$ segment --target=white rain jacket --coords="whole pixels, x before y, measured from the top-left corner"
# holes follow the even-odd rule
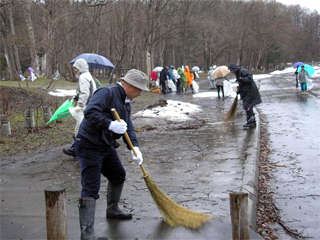
[[[87,63],[84,59],[77,59],[73,66],[80,70],[79,71],[79,79],[77,87],[76,94],[73,98],[77,103],[77,107],[78,106],[84,109],[86,106],[90,97],[91,97],[96,90],[97,88],[92,76],[89,71],[89,67]]]

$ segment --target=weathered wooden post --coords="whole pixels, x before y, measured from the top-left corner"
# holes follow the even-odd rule
[[[1,136],[3,137],[7,137],[5,136],[11,135],[11,129],[10,122],[8,116],[3,115],[2,117],[1,115],[1,125],[0,123],[1,129]]]
[[[29,108],[29,109],[25,111],[24,118],[24,126],[25,128],[29,128],[30,129],[35,128],[34,112],[34,110]]]
[[[65,189],[57,188],[51,188],[45,190],[46,212],[47,240],[64,240],[68,239],[67,232],[67,225],[66,202],[66,194]]]
[[[248,217],[248,193],[231,193],[229,194],[230,198],[230,210],[232,229],[233,240],[247,239],[249,240],[250,238],[250,233]]]
[[[47,123],[50,119],[52,117],[52,113],[50,107],[48,106],[43,106],[43,115],[45,123]]]

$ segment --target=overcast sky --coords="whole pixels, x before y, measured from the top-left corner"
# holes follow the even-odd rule
[[[317,10],[320,15],[320,0],[277,0],[277,1],[287,5],[294,5],[298,4],[303,7],[308,8],[312,11],[315,10]]]

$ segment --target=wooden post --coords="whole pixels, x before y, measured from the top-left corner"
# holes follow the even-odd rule
[[[43,114],[45,123],[46,123],[51,119],[52,115],[52,114],[51,110],[49,106],[43,106]]]
[[[250,238],[250,234],[248,216],[248,193],[231,193],[229,194],[230,198],[230,210],[232,229],[233,240],[247,239],[249,240]]]
[[[3,137],[7,137],[5,136],[11,135],[11,127],[10,122],[8,116],[1,116],[1,121],[0,125],[1,129],[1,133],[0,135]]]
[[[47,240],[68,240],[67,231],[67,225],[66,202],[66,194],[65,189],[54,188],[50,188],[45,190],[46,212]]]
[[[30,129],[36,128],[35,127],[34,115],[34,111],[33,109],[29,109],[25,111],[25,113],[24,118],[25,116],[24,123],[24,127]]]

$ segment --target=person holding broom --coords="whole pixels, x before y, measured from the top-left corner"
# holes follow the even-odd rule
[[[92,239],[95,235],[93,230],[95,214],[95,205],[96,201],[99,197],[100,182],[101,174],[108,179],[106,218],[128,219],[132,219],[132,214],[122,211],[118,205],[126,177],[126,173],[117,153],[116,148],[120,145],[115,141],[122,137],[126,131],[134,147],[137,156],[131,150],[132,160],[140,165],[143,161],[142,154],[139,149],[139,145],[134,131],[134,127],[130,118],[131,109],[130,105],[130,101],[139,96],[142,91],[149,91],[147,86],[148,80],[148,75],[136,69],[131,69],[118,83],[99,88],[91,98],[84,112],[84,118],[80,126],[75,142],[75,150],[80,164],[81,178],[81,197],[79,200],[79,215],[81,234],[81,239]],[[116,120],[111,110],[113,108],[117,111],[122,121]],[[123,139],[129,150],[130,146],[124,138]]]
[[[254,81],[251,73],[246,69],[242,68],[237,65],[233,63],[229,64],[228,68],[232,73],[236,75],[236,82],[238,82],[239,86],[236,94],[240,94],[242,102],[243,102],[243,107],[246,113],[246,118],[247,122],[246,123],[243,127],[248,128],[256,127],[256,123],[255,116],[253,109],[253,107],[261,103],[262,103],[259,91]]]

